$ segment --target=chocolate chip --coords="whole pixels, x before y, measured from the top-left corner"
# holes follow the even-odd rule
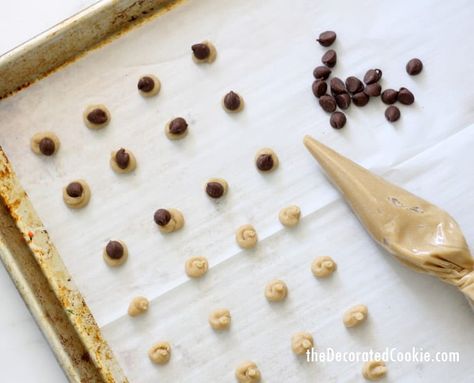
[[[316,40],[320,43],[319,44],[325,47],[327,47],[333,44],[336,39],[337,36],[335,32],[331,31],[325,31],[320,34],[318,39]]]
[[[371,69],[367,71],[364,77],[364,83],[368,85],[371,84],[378,82],[381,79],[382,75],[382,71],[379,69]]]
[[[226,94],[223,100],[224,105],[226,109],[233,111],[237,110],[240,107],[241,103],[240,96],[236,93],[232,91],[230,91],[230,92]]]
[[[405,105],[410,105],[414,103],[415,99],[413,93],[411,92],[406,88],[403,87],[399,89],[397,100],[401,103]]]
[[[397,121],[400,117],[400,111],[398,107],[392,105],[388,107],[387,107],[385,111],[385,116],[388,121],[393,122]]]
[[[198,44],[194,44],[191,48],[195,57],[200,60],[204,60],[208,58],[210,55],[210,49],[208,45],[203,43],[199,43]]]
[[[323,55],[321,61],[323,62],[322,63],[331,68],[335,66],[337,61],[337,54],[333,49],[329,50]]]
[[[165,209],[158,209],[154,214],[154,220],[157,225],[161,226],[165,226],[169,223],[171,219],[171,215],[169,211]]]
[[[346,93],[346,89],[344,83],[340,78],[336,77],[335,77],[330,80],[330,84],[331,92],[333,95],[341,94],[342,93]]]
[[[351,98],[349,94],[347,93],[343,93],[335,96],[336,103],[339,108],[344,110],[348,108],[350,106],[351,102]]]
[[[104,124],[108,119],[107,113],[102,109],[98,108],[96,108],[87,114],[87,120],[92,123],[95,124]]]
[[[83,193],[83,186],[78,182],[72,182],[67,186],[66,191],[66,192],[70,197],[75,198],[81,197]]]
[[[143,76],[145,77],[140,78],[138,82],[137,86],[139,90],[146,93],[150,92],[154,89],[155,85],[155,81],[151,77],[147,76]]]
[[[344,127],[346,123],[346,117],[344,113],[337,111],[333,113],[332,113],[330,118],[330,122],[331,126],[335,129],[340,129]]]
[[[119,259],[123,257],[124,253],[124,249],[122,244],[118,241],[109,241],[107,245],[106,246],[106,252],[107,256],[113,259]]]
[[[345,84],[346,87],[348,91],[352,94],[358,93],[363,91],[364,90],[364,86],[362,82],[356,77],[355,76],[351,76],[346,79]]]
[[[381,92],[381,85],[378,83],[374,83],[367,85],[365,88],[364,93],[371,97],[376,97],[380,96]]]
[[[312,85],[312,89],[314,96],[318,98],[323,95],[326,94],[327,88],[327,84],[325,81],[319,80],[315,80]]]
[[[324,95],[319,98],[319,103],[323,110],[324,110],[327,112],[334,112],[336,109],[336,102],[334,98],[334,97],[328,95]]]
[[[187,129],[188,125],[185,119],[180,117],[173,119],[169,124],[169,131],[171,134],[178,135],[183,134]]]
[[[210,198],[219,198],[223,196],[224,192],[224,188],[221,183],[217,182],[208,182],[206,186],[206,192]]]
[[[53,155],[55,151],[55,145],[54,141],[50,138],[49,137],[45,137],[40,140],[39,144],[39,148],[40,152],[44,155],[49,156]]]
[[[382,101],[386,104],[392,104],[396,102],[398,97],[398,92],[393,89],[387,89],[382,92],[381,97]]]
[[[406,70],[409,75],[417,75],[421,72],[423,68],[423,64],[421,60],[417,58],[412,58],[406,65]]]
[[[328,67],[324,66],[317,66],[313,71],[313,75],[315,79],[325,80],[330,76],[331,72],[331,71]]]
[[[272,156],[269,154],[262,154],[257,158],[256,163],[256,165],[259,170],[264,171],[268,171],[272,169],[274,165],[274,161]]]
[[[352,96],[352,102],[357,106],[361,107],[366,105],[369,101],[369,97],[366,93],[362,92],[358,92]]]
[[[119,168],[124,169],[125,169],[128,167],[130,160],[130,155],[125,151],[126,150],[122,148],[117,151],[115,156],[115,160]]]

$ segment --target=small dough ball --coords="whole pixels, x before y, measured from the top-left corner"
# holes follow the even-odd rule
[[[266,285],[265,290],[265,296],[269,302],[279,302],[285,300],[288,294],[288,290],[287,286],[285,282],[281,280],[273,280]]]
[[[240,383],[259,383],[261,380],[261,374],[256,364],[250,361],[247,361],[242,363],[236,368],[235,373],[236,380]]]
[[[231,315],[229,310],[224,308],[220,309],[218,309],[213,311],[209,316],[208,320],[211,327],[215,330],[219,331],[223,330],[227,330],[230,326],[231,322]]]
[[[238,228],[236,235],[236,241],[239,246],[244,249],[248,249],[253,248],[256,246],[258,240],[258,236],[256,231],[254,227],[250,224],[246,224]]]
[[[101,104],[96,105],[91,105],[87,107],[83,114],[83,118],[86,126],[91,129],[100,129],[108,125],[111,119],[111,115],[107,108]]]
[[[222,100],[222,105],[225,111],[231,113],[236,113],[241,111],[244,107],[244,101],[242,97],[238,94],[235,92],[231,91],[225,95]]]
[[[149,306],[149,302],[148,299],[142,296],[140,296],[133,298],[131,302],[128,309],[128,315],[132,317],[135,317],[140,315],[148,311]]]
[[[163,341],[157,343],[150,348],[148,352],[148,355],[151,361],[156,364],[160,364],[160,365],[168,363],[170,359],[171,355],[171,345],[167,342]]]
[[[258,170],[262,172],[270,172],[274,170],[278,167],[279,163],[278,158],[276,154],[272,149],[268,148],[263,148],[256,153],[255,159],[255,163]]]
[[[291,227],[295,226],[299,223],[301,215],[301,211],[299,207],[295,205],[291,205],[280,210],[279,217],[279,219],[282,225],[289,227]]]
[[[314,341],[312,335],[308,332],[298,332],[292,336],[291,342],[291,346],[294,353],[298,355],[303,355],[314,346]]]
[[[213,44],[208,41],[202,41],[204,42],[194,44],[190,47],[193,53],[193,60],[197,63],[211,63],[215,61],[217,54],[216,49]]]
[[[31,139],[30,145],[33,152],[37,154],[47,156],[51,156],[55,154],[59,150],[60,144],[59,138],[55,134],[51,132],[41,132],[35,134]]]
[[[165,132],[167,137],[171,140],[178,140],[183,138],[187,135],[188,131],[188,125],[185,119],[181,117],[177,117],[169,121],[165,126]]]
[[[185,264],[185,270],[187,275],[192,278],[199,278],[203,276],[207,273],[208,269],[208,262],[206,258],[201,256],[195,256],[188,259]]]
[[[85,180],[77,180],[70,183],[65,187],[63,189],[63,199],[66,205],[71,208],[76,209],[82,208],[86,206],[89,202],[91,197],[91,192],[89,186]]]
[[[377,360],[373,360],[366,362],[363,367],[362,372],[363,377],[368,380],[373,381],[379,380],[386,376],[387,372],[387,368],[384,362],[385,361]]]
[[[111,167],[115,172],[120,174],[125,173],[129,173],[135,170],[137,164],[136,159],[132,152],[121,147],[118,151],[114,151],[111,153],[110,164]]]
[[[228,184],[224,179],[218,178],[212,178],[206,183],[206,187],[205,189],[206,193],[209,197],[214,199],[218,199],[222,197],[227,193],[228,189]]]
[[[345,312],[343,316],[343,321],[344,325],[348,328],[354,327],[359,325],[367,319],[368,313],[368,308],[364,305],[360,304],[352,307]]]
[[[314,276],[317,277],[322,278],[330,276],[337,269],[337,265],[331,257],[327,256],[322,256],[315,258],[311,266],[311,270]]]
[[[106,246],[103,251],[103,256],[104,260],[108,265],[112,267],[116,267],[121,265],[125,263],[128,258],[128,249],[125,243],[119,240],[110,240]]]
[[[170,233],[176,231],[180,229],[184,226],[184,218],[182,214],[179,210],[175,209],[158,209],[154,215],[154,222],[158,225],[159,229],[162,233]]]
[[[155,76],[151,74],[148,74],[143,76],[138,80],[137,87],[140,94],[145,97],[150,97],[154,96],[158,94],[161,88],[161,83],[159,79]]]

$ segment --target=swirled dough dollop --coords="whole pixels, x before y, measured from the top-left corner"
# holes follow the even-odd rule
[[[281,280],[273,280],[266,285],[265,290],[265,296],[269,302],[277,302],[285,300],[288,294],[288,290],[287,286],[285,282]]]
[[[165,364],[169,362],[171,355],[171,347],[170,343],[162,341],[157,343],[150,348],[148,352],[148,355],[151,361],[156,364]]]
[[[181,212],[176,209],[171,208],[169,209],[158,209],[154,214],[154,221],[158,226],[159,230],[163,233],[170,233],[176,231],[180,229],[184,226],[184,218]]]
[[[89,186],[85,180],[77,180],[70,183],[65,187],[63,189],[63,199],[66,205],[71,208],[75,209],[79,209],[85,207],[89,203],[91,196],[91,192]]]
[[[308,332],[298,332],[292,336],[291,342],[291,346],[294,353],[298,355],[303,355],[314,346],[314,341],[312,335]]]
[[[299,207],[295,205],[291,205],[280,210],[279,215],[279,219],[282,225],[289,227],[293,227],[297,225],[299,223],[301,215],[301,211]]]
[[[151,74],[148,74],[143,76],[138,80],[137,87],[140,94],[145,97],[150,97],[154,96],[158,94],[161,88],[161,83],[159,79],[155,76]]]
[[[110,240],[106,246],[103,251],[103,258],[107,265],[112,267],[116,267],[121,265],[125,263],[128,258],[128,249],[126,245],[123,241],[117,240]]]
[[[236,368],[235,373],[236,380],[240,383],[259,383],[261,380],[261,374],[257,366],[254,362],[250,361],[246,361],[241,364]]]
[[[368,310],[367,306],[360,304],[355,306],[354,306],[349,309],[344,313],[343,318],[343,322],[345,326],[349,328],[354,327],[359,325],[367,319],[368,314]]]
[[[220,308],[222,309],[217,309],[212,312],[209,316],[208,320],[211,327],[215,330],[222,331],[220,330],[225,330],[229,328],[231,323],[231,315],[229,310],[224,308]]]
[[[59,150],[60,144],[59,138],[52,132],[47,131],[45,132],[41,132],[34,134],[32,138],[30,143],[32,151],[36,154],[40,155],[49,156],[53,155]]]
[[[111,114],[105,106],[106,105],[98,104],[96,105],[91,105],[86,108],[83,114],[84,124],[89,128],[95,130],[103,128],[108,125],[111,119]]]
[[[208,269],[208,262],[206,258],[201,256],[196,256],[189,258],[185,263],[185,270],[187,275],[192,278],[199,278],[203,276],[207,273]]]
[[[111,168],[117,173],[121,174],[124,173],[129,173],[136,169],[137,163],[135,157],[131,151],[123,148],[121,148],[117,151],[113,151],[111,154],[110,163]]]
[[[387,368],[384,362],[385,361],[376,360],[373,360],[366,362],[363,367],[362,372],[363,377],[368,380],[373,381],[379,380],[386,376],[387,372]]]
[[[314,276],[320,278],[324,278],[330,276],[337,269],[337,265],[331,257],[327,256],[321,256],[316,258],[313,262],[311,266],[311,270]]]
[[[256,231],[254,227],[250,224],[246,224],[238,228],[236,235],[236,241],[239,246],[244,249],[249,249],[255,247],[258,241],[258,236]]]
[[[149,307],[149,303],[148,299],[142,296],[138,296],[134,298],[133,298],[128,308],[128,315],[132,317],[134,317],[138,316],[147,312]]]

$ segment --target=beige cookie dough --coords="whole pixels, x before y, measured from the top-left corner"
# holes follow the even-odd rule
[[[215,330],[219,331],[226,330],[230,327],[231,321],[231,315],[229,310],[224,308],[214,310],[209,316],[208,320],[211,327]]]
[[[331,257],[327,256],[321,256],[314,259],[311,266],[311,270],[314,276],[320,278],[324,278],[330,276],[337,268],[335,261]]]
[[[167,137],[171,140],[179,140],[185,137],[188,133],[188,125],[185,119],[181,117],[177,117],[167,122],[165,126],[165,133]]]
[[[362,370],[362,374],[365,379],[372,381],[376,381],[381,379],[386,376],[387,372],[387,368],[384,362],[385,361],[377,360],[373,360],[366,362],[363,366]]]
[[[349,309],[344,313],[343,318],[343,322],[345,326],[349,328],[354,327],[359,325],[367,319],[368,313],[368,308],[364,305],[361,304],[354,306]]]
[[[196,256],[189,258],[185,263],[185,271],[188,276],[192,278],[199,278],[203,276],[207,273],[208,269],[208,262],[206,258],[201,256]]]
[[[127,261],[128,257],[128,249],[126,245],[123,241],[117,240],[110,240],[106,246],[103,251],[103,259],[109,266],[114,267],[121,266]]]
[[[89,186],[85,180],[79,179],[81,180],[76,180],[70,183],[65,187],[63,189],[63,199],[66,205],[71,208],[75,209],[79,209],[85,207],[89,203],[91,196],[91,192]]]
[[[149,349],[148,354],[149,358],[153,363],[162,365],[168,363],[170,359],[171,355],[171,347],[170,343],[164,341],[160,342],[159,342],[154,345]]]
[[[281,209],[279,213],[279,219],[282,225],[289,227],[293,227],[297,225],[299,223],[301,215],[301,211],[299,207],[295,205],[292,205]]]
[[[47,131],[43,132],[35,133],[31,139],[30,145],[32,150],[35,154],[47,156],[51,156],[55,154],[59,150],[60,144],[59,138],[52,132]]]
[[[231,113],[237,113],[243,110],[244,106],[244,99],[238,94],[235,92],[231,91],[228,93],[223,97],[221,102],[222,106],[226,112]]]
[[[262,172],[269,172],[273,171],[277,168],[279,164],[279,160],[276,154],[272,149],[268,148],[262,148],[256,153],[255,158],[255,164],[258,170]]]
[[[303,355],[314,346],[314,341],[312,335],[308,332],[298,332],[292,336],[291,342],[291,346],[294,353],[298,355]]]
[[[285,300],[288,294],[288,290],[287,286],[285,282],[281,280],[273,280],[266,285],[265,290],[265,296],[269,302],[279,302]]]
[[[235,373],[236,380],[240,383],[259,383],[261,380],[261,375],[260,371],[255,363],[251,361],[247,361],[242,363],[236,368]]]
[[[155,222],[158,226],[160,231],[163,233],[170,233],[176,231],[180,229],[184,226],[184,219],[183,215],[180,211],[176,209],[171,208],[169,209],[159,209],[155,212],[154,217]]]
[[[101,104],[91,105],[87,107],[83,113],[83,119],[86,126],[91,129],[95,130],[103,128],[108,125],[111,119],[111,115],[109,111],[105,105]]]
[[[244,249],[248,249],[253,248],[256,246],[258,240],[258,236],[256,231],[254,227],[250,224],[246,224],[238,228],[236,235],[236,241],[239,246]]]
[[[201,42],[202,43],[193,44],[191,48],[193,53],[192,57],[194,62],[199,63],[210,63],[214,62],[217,56],[217,51],[214,45],[210,42],[206,40]]]
[[[137,84],[137,87],[140,94],[145,97],[150,97],[154,96],[158,94],[161,88],[161,83],[159,79],[155,76],[151,74],[146,74],[140,78]]]
[[[228,189],[228,182],[221,178],[210,178],[206,184],[205,190],[207,195],[211,198],[216,199],[218,199],[222,197],[227,193]]]
[[[138,296],[134,298],[133,298],[129,305],[128,310],[128,315],[132,317],[134,317],[138,316],[147,312],[149,307],[149,303],[148,299],[142,296]]]
[[[121,148],[117,151],[114,151],[111,153],[110,164],[111,167],[115,172],[120,174],[129,173],[136,169],[137,164],[136,159],[132,152],[127,149]]]

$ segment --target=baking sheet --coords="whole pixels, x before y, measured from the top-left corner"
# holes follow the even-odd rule
[[[470,2],[358,2],[304,1],[240,2],[203,0],[190,1],[20,93],[0,103],[0,139],[21,180],[128,377],[134,382],[169,381],[233,381],[233,368],[245,358],[257,361],[266,382],[361,381],[360,363],[308,364],[292,356],[289,343],[293,331],[311,330],[320,349],[331,347],[341,351],[396,346],[405,352],[416,346],[431,351],[461,351],[461,362],[456,365],[391,363],[388,381],[424,382],[473,380],[473,316],[464,298],[453,288],[404,268],[373,244],[300,143],[307,132],[374,171],[447,208],[460,223],[472,248],[474,230],[472,161],[474,99],[470,63],[474,44],[469,37],[474,8]],[[416,94],[416,105],[401,108],[403,118],[393,126],[385,121],[380,100],[363,108],[350,107],[346,129],[334,132],[311,94],[312,72],[324,50],[313,41],[317,34],[326,28],[338,31],[336,75],[363,75],[368,68],[379,67],[384,71],[383,87],[407,86]],[[70,211],[62,204],[61,187],[79,176],[88,180],[93,194],[90,205],[82,211]],[[153,211],[164,206],[181,208],[187,223],[181,232],[162,237],[152,221]],[[38,158],[28,150],[30,135],[45,129],[58,133],[62,147],[56,158]],[[89,131],[82,125],[82,108],[95,102],[106,104],[113,115],[110,126],[102,131]],[[131,253],[126,266],[111,271],[101,260],[102,249],[110,238],[125,240]],[[117,177],[108,166],[109,152],[121,146],[131,149],[139,160],[136,173]],[[349,333],[341,324],[341,314],[350,304],[366,302],[371,318],[365,327]],[[254,152],[265,145],[273,148],[280,156],[280,168],[273,175],[261,176],[253,167]],[[192,42],[209,39],[217,46],[218,60],[210,66],[196,66],[188,53]],[[265,281],[278,277],[288,281],[291,298],[283,305],[268,305],[263,296]],[[309,270],[311,259],[322,254],[332,255],[340,267],[332,279],[322,282],[314,279]],[[247,222],[256,225],[261,241],[256,251],[242,252],[234,242],[234,229]],[[230,308],[233,316],[232,330],[226,334],[213,334],[207,323],[208,312],[221,306]],[[190,282],[184,273],[184,260],[193,255],[206,255],[212,267],[205,279]],[[155,339],[173,343],[173,359],[168,366],[154,367],[145,354]],[[181,142],[169,142],[162,131],[166,121],[179,114],[190,122],[190,134]],[[145,100],[135,92],[138,76],[154,72],[163,82],[159,97]],[[297,230],[284,230],[277,220],[278,210],[293,202],[301,206],[304,217]],[[217,204],[206,197],[202,187],[208,177],[224,177],[230,184],[229,196]],[[240,115],[228,115],[220,108],[220,98],[231,88],[244,96],[247,108]],[[125,313],[131,297],[140,294],[153,299],[150,311],[144,318],[129,319]],[[405,62],[417,55],[425,64],[425,72],[411,79],[404,71]]]

